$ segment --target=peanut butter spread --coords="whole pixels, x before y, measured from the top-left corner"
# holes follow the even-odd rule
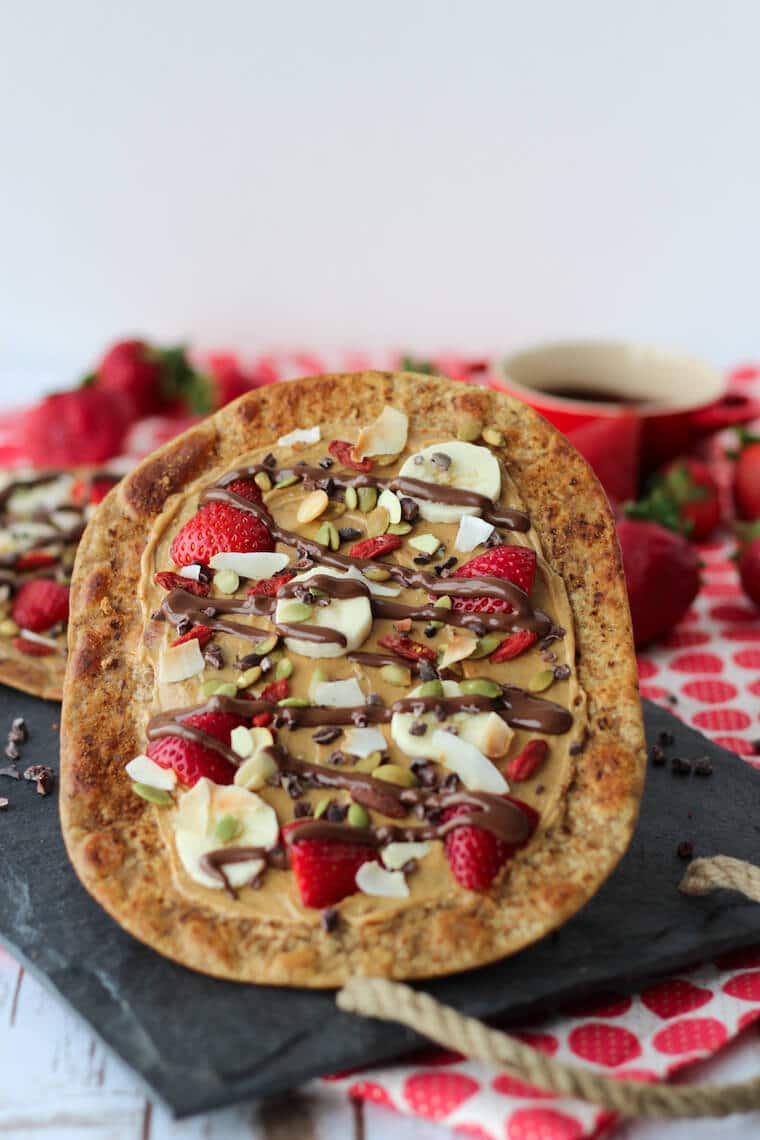
[[[257,722],[246,749],[209,743],[243,775],[252,755],[264,760],[268,777],[238,788],[174,786],[156,809],[178,891],[223,914],[289,916],[319,923],[320,910],[303,906],[287,855],[300,829],[306,837],[365,842],[381,854],[389,843],[421,843],[416,856],[391,873],[395,894],[372,894],[359,887],[338,904],[342,920],[363,925],[428,899],[467,893],[451,873],[444,847],[446,806],[463,805],[501,838],[531,843],[531,828],[521,832],[521,812],[493,800],[508,793],[539,815],[533,836],[557,822],[587,721],[585,696],[576,679],[573,619],[563,580],[549,568],[512,482],[487,444],[427,438],[422,424],[411,423],[403,453],[375,457],[367,472],[342,462],[327,444],[346,435],[339,425],[321,425],[319,442],[295,440],[241,456],[235,471],[199,482],[173,498],[158,519],[142,557],[140,596],[145,625],[141,652],[156,676],[152,715],[144,743],[176,733],[206,743],[183,719],[200,710],[229,711]],[[277,596],[251,592],[258,580],[244,576],[250,561],[238,561],[239,571],[202,566],[184,569],[190,589],[161,587],[155,575],[179,570],[169,554],[174,537],[204,502],[220,501],[250,511],[268,525],[282,566]],[[536,553],[536,576],[529,594],[496,576],[456,577],[458,569],[500,544],[530,548]],[[171,644],[200,624],[212,628],[211,641],[188,649],[189,674],[173,681]],[[544,760],[529,778],[509,780],[509,764],[535,739],[549,746]],[[400,540],[396,548],[377,555],[350,555],[357,542],[391,533]],[[235,844],[250,800],[252,827],[277,833],[263,845]],[[228,487],[237,478],[256,479],[262,499],[247,502]],[[516,633],[530,644],[509,660],[489,660]],[[456,598],[488,596],[499,602],[482,612],[457,609]],[[215,837],[213,844],[179,842],[187,822]],[[265,691],[277,679],[288,696],[272,700]],[[244,883],[231,872],[236,865],[252,872]]]

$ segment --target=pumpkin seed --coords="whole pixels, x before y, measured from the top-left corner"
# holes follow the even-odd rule
[[[291,660],[284,656],[277,664],[275,671],[275,680],[287,679],[293,674],[293,665]]]
[[[255,474],[254,481],[261,490],[265,492],[271,490],[272,486],[272,480],[268,473],[264,471],[260,471]]]
[[[312,607],[300,601],[288,599],[278,607],[277,619],[278,623],[288,623],[293,622],[297,623],[307,621],[312,615]]]
[[[275,485],[275,490],[280,490],[291,486],[299,482],[300,482],[300,477],[296,475],[290,475],[278,481]]]
[[[527,687],[530,692],[541,692],[547,689],[554,682],[554,672],[552,668],[548,668],[535,673],[529,681]]]
[[[491,446],[496,447],[500,447],[504,445],[504,437],[501,431],[492,427],[486,427],[482,433],[482,437],[485,442]]]
[[[236,683],[238,689],[244,689],[256,683],[262,675],[262,671],[260,666],[254,666],[241,673],[238,677]]]
[[[482,430],[482,422],[473,417],[466,416],[458,421],[457,432],[457,439],[469,442],[473,442],[479,438]]]
[[[436,553],[440,545],[440,541],[435,535],[425,533],[409,539],[409,545],[418,550],[431,556]]]
[[[236,697],[238,690],[237,685],[232,683],[225,683],[216,686],[212,695],[216,695],[228,697]]]
[[[366,774],[372,774],[382,761],[382,756],[379,751],[375,751],[358,760],[354,766],[356,771]]]
[[[344,493],[344,499],[346,507],[350,510],[356,510],[358,503],[358,497],[356,489],[352,486],[346,486]]]
[[[278,707],[284,707],[303,708],[310,707],[311,702],[308,699],[296,697],[287,697],[277,701]]]
[[[353,803],[348,807],[347,820],[351,826],[363,828],[369,826],[370,818],[365,809],[359,804]]]
[[[444,694],[443,686],[440,680],[435,679],[422,683],[415,695],[422,697],[442,697]]]
[[[331,802],[329,797],[324,797],[319,800],[314,809],[313,816],[314,819],[318,819],[325,813]]]
[[[464,693],[480,695],[486,697],[495,698],[501,695],[502,691],[500,685],[493,681],[483,678],[474,678],[461,681],[460,686]]]
[[[243,829],[241,821],[230,814],[226,814],[219,819],[216,825],[214,834],[216,839],[223,844],[227,843],[240,834]]]
[[[360,510],[364,513],[368,513],[375,508],[377,501],[377,492],[375,488],[371,487],[362,487],[358,488],[358,505]]]
[[[327,521],[324,525],[327,530],[327,536],[328,540],[327,544],[331,550],[336,551],[340,548],[340,536],[338,531],[332,522]]]
[[[451,609],[453,604],[450,596],[446,595],[442,595],[435,601],[434,606],[440,608]]]
[[[379,536],[386,533],[390,521],[388,512],[385,507],[378,506],[368,514],[366,521],[367,536],[371,538]]]
[[[502,640],[496,635],[486,635],[479,639],[476,645],[476,649],[470,655],[470,659],[479,659],[488,656],[497,649]]]
[[[395,764],[383,764],[374,770],[373,777],[398,786],[407,787],[417,787],[419,782],[414,774],[410,770]]]
[[[209,680],[202,683],[201,689],[204,696],[209,697],[215,694],[219,684],[218,680]]]
[[[276,634],[256,643],[256,651],[257,656],[262,657],[272,652],[278,644],[279,638]]]
[[[234,570],[228,569],[217,571],[214,577],[214,585],[216,589],[225,594],[231,595],[235,593],[241,583],[238,575]]]
[[[405,667],[393,664],[386,664],[380,668],[380,676],[388,684],[401,687],[405,687],[411,685],[411,671]]]
[[[389,525],[387,532],[388,533],[396,535],[406,535],[413,529],[410,523],[405,521]]]
[[[168,791],[157,789],[139,782],[133,782],[131,786],[134,793],[149,802],[159,806],[166,806],[172,802],[172,797]]]

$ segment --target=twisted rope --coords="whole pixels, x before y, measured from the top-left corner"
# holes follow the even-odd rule
[[[512,1074],[545,1091],[589,1102],[625,1116],[645,1118],[679,1118],[718,1117],[760,1109],[760,1078],[736,1084],[673,1087],[668,1085],[617,1080],[586,1068],[566,1064],[437,1001],[429,995],[388,979],[355,977],[337,995],[337,1005],[344,1011],[401,1023],[443,1046],[487,1063],[507,1068]],[[754,901],[760,901],[760,869],[735,859],[721,856],[694,860],[679,887],[686,894],[704,894],[720,888],[739,891]]]

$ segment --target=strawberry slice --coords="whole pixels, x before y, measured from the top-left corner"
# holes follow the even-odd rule
[[[47,645],[21,637],[14,637],[12,643],[16,649],[28,655],[35,656],[47,656],[56,652],[56,649]]]
[[[198,561],[208,564],[215,554],[225,551],[244,552],[270,551],[274,550],[274,542],[266,525],[251,513],[223,502],[210,502],[202,505],[193,517],[188,520],[175,536],[170,551],[172,561],[180,567]],[[253,502],[261,502],[261,492],[252,480],[241,479],[231,483],[227,489]]]
[[[437,653],[430,647],[415,641],[408,637],[396,634],[388,634],[377,640],[379,645],[396,653],[400,656],[411,661],[427,660],[431,662],[437,660]]]
[[[505,862],[522,844],[507,844],[485,829],[471,825],[464,825],[449,832],[444,838],[444,848],[452,873],[461,887],[471,890],[482,891],[487,889]],[[538,821],[538,815],[530,806],[511,796],[505,796],[527,816],[532,834]],[[458,815],[471,813],[473,809],[466,804],[459,804],[445,810],[442,817],[444,822]]]
[[[43,631],[58,623],[68,619],[69,611],[69,586],[49,579],[36,579],[22,584],[15,596],[11,612],[14,621],[22,628],[37,632]]]
[[[262,579],[256,582],[247,589],[247,596],[259,596],[272,597],[276,596],[278,592],[293,576],[293,572],[284,572],[267,579]]]
[[[202,624],[198,624],[185,634],[179,637],[170,644],[172,648],[193,640],[198,640],[201,649],[205,648],[213,636],[214,630],[210,627]]]
[[[262,691],[259,699],[277,702],[288,697],[289,693],[289,683],[286,677],[276,681],[270,682]]]
[[[312,908],[325,908],[333,905],[357,890],[355,879],[358,870],[365,862],[376,860],[377,850],[367,845],[320,839],[305,839],[300,841],[291,842],[289,849],[291,867],[303,905]],[[285,835],[299,827],[304,821],[298,820],[286,825],[282,830]]]
[[[536,568],[536,554],[531,548],[515,545],[503,544],[487,550],[456,569],[453,578],[493,577],[502,579],[513,583],[529,594],[532,587]],[[513,608],[508,602],[496,598],[482,597],[463,598],[454,596],[452,609],[462,612],[488,613],[511,612]]]
[[[265,727],[270,725],[273,719],[272,714],[268,712],[264,712],[253,717],[252,721],[252,725],[258,727]]]
[[[180,782],[190,787],[194,786],[200,778],[206,777],[216,783],[225,785],[233,783],[236,768],[219,753],[197,742],[173,735],[150,741],[145,752],[155,763],[164,768],[173,768]],[[233,729],[246,723],[244,719],[234,714],[218,712],[206,712],[192,715],[183,719],[185,725],[197,728],[225,744],[230,745],[230,735]]]
[[[399,548],[402,544],[402,538],[396,535],[386,534],[356,542],[350,548],[348,553],[352,557],[366,559],[378,558]]]
[[[536,633],[531,631],[516,630],[490,655],[489,661],[495,664],[514,659],[536,643],[538,639]]]
[[[341,465],[363,473],[367,473],[371,470],[372,464],[369,459],[358,460],[352,459],[351,453],[354,445],[347,441],[333,440],[328,446],[328,451]]]
[[[210,584],[197,580],[186,578],[179,574],[169,571],[162,571],[155,574],[154,579],[157,585],[166,590],[182,589],[196,596],[208,596],[210,589]]]

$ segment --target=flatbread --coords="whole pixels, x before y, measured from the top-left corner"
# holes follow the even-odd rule
[[[635,825],[645,771],[644,739],[628,604],[613,520],[605,495],[585,461],[558,432],[531,410],[505,393],[425,376],[370,372],[315,377],[251,392],[151,455],[109,495],[83,536],[74,571],[62,727],[61,813],[67,850],[84,885],[121,926],[160,953],[202,972],[239,981],[315,987],[336,986],[354,973],[416,979],[449,974],[513,954],[561,925],[593,895],[624,854]],[[405,903],[356,895],[338,905],[340,921],[329,932],[317,912],[246,890],[238,901],[189,881],[170,852],[168,812],[133,795],[123,766],[146,747],[146,724],[159,707],[152,657],[146,651],[151,561],[167,533],[196,509],[198,492],[296,428],[323,425],[322,455],[333,431],[350,440],[388,404],[407,413],[416,442],[453,440],[466,417],[501,430],[504,445],[493,447],[509,477],[509,504],[527,510],[545,574],[565,600],[568,629],[563,653],[573,648],[572,680],[562,682],[576,720],[542,790],[540,779],[511,789],[542,812],[538,831],[512,856],[486,893],[464,890],[450,879],[439,889],[416,892]],[[420,881],[437,883],[421,861]],[[514,680],[511,661],[504,666],[504,681]]]
[[[65,668],[66,627],[52,639],[57,642],[56,650],[44,656],[35,656],[16,647],[10,634],[0,636],[0,683],[44,699],[58,701],[62,699]],[[0,582],[6,578],[16,584],[35,577],[54,577],[60,581],[68,581],[80,532],[86,521],[86,509],[74,505],[72,498],[64,494],[57,506],[57,510],[80,513],[81,527],[73,514],[69,529],[64,525],[59,529],[64,537],[45,544],[42,539],[30,540],[29,549],[38,553],[55,551],[56,563],[50,567],[18,573],[15,569],[15,561],[23,552],[25,543],[13,554],[3,551],[0,557]],[[70,471],[53,470],[11,474],[0,491],[0,499],[8,488],[42,487],[60,482],[64,489],[77,485],[81,488],[92,484],[94,480],[115,481],[121,476],[105,470],[90,468],[78,468]],[[34,515],[34,522],[49,521],[49,511]],[[2,603],[9,614],[12,600]]]

